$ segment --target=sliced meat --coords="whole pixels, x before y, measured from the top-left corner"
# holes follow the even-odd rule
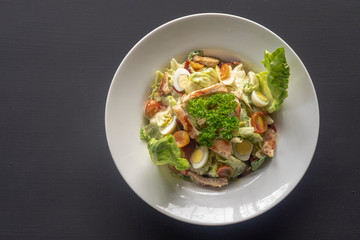
[[[228,185],[228,181],[226,177],[218,178],[212,178],[204,177],[190,171],[189,171],[187,175],[188,176],[190,177],[193,182],[200,184],[204,186],[208,186],[220,188],[221,187]]]
[[[197,55],[196,54],[193,58],[194,61],[198,63],[202,64],[208,67],[214,67],[220,63],[220,60],[210,57],[202,57]]]
[[[219,154],[225,158],[227,158],[226,159],[230,157],[232,152],[232,146],[230,142],[222,139],[220,140],[216,140],[213,145],[210,149]]]
[[[183,171],[180,171],[176,169],[171,165],[169,163],[169,168],[176,173],[178,173],[184,176],[189,176],[192,182],[203,185],[204,186],[208,186],[215,187],[219,188],[228,185],[228,181],[227,178],[224,177],[220,178],[210,178],[201,176],[193,172],[187,170]]]
[[[237,101],[237,106],[234,113],[236,117],[240,118],[241,110],[241,108],[240,103],[238,99],[235,99],[236,103]]]
[[[184,130],[188,132],[189,136],[193,139],[198,140],[198,136],[200,133],[195,127],[191,121],[190,120],[187,114],[181,105],[177,105],[173,106],[173,109],[178,118],[182,124],[184,128]]]
[[[168,74],[165,72],[160,84],[159,89],[159,95],[161,96],[165,96],[169,94],[170,92],[170,90],[168,80]]]
[[[210,94],[215,93],[227,93],[228,91],[228,90],[225,84],[221,82],[216,84],[215,84],[206,88],[189,93],[191,94],[185,95],[181,98],[183,102],[187,102],[192,99],[197,98],[201,96]]]
[[[265,133],[264,138],[264,142],[263,146],[261,150],[261,152],[269,156],[269,157],[273,157],[276,145],[276,135],[275,137],[276,132],[272,128],[268,128],[268,129]]]

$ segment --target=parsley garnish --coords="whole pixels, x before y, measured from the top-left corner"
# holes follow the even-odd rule
[[[206,123],[199,136],[199,142],[208,147],[212,147],[214,139],[222,138],[228,140],[232,139],[234,137],[233,130],[238,128],[239,124],[239,121],[237,117],[233,116],[234,111],[237,107],[237,103],[235,100],[235,95],[231,94],[215,94],[208,97],[201,97],[194,99],[190,100],[188,104],[188,111],[191,115],[197,119],[206,119]]]

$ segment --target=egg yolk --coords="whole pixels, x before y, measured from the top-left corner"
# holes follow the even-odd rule
[[[188,80],[189,80],[187,75],[180,75],[178,79],[179,86],[182,88],[185,88],[188,82]]]
[[[251,150],[251,145],[250,143],[246,141],[242,141],[242,142],[237,144],[236,147],[237,152],[241,154],[248,154]]]
[[[201,149],[197,149],[192,153],[191,158],[191,162],[196,163],[200,162],[202,160],[203,156],[203,151]]]
[[[256,90],[256,95],[263,101],[265,102],[269,100],[261,93],[262,92],[257,91]]]

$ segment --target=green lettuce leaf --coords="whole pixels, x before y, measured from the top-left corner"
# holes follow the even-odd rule
[[[263,157],[255,161],[251,162],[251,165],[252,171],[256,171],[265,161],[268,157],[269,156],[263,156]]]
[[[183,158],[180,158],[180,151],[177,145],[173,136],[173,135],[170,134],[158,140],[154,138],[150,139],[148,143],[148,149],[152,160],[155,165],[159,165],[170,164],[174,166],[177,170],[185,170],[191,167],[190,166],[189,161]]]
[[[151,140],[150,139],[154,138],[155,139],[160,139],[162,135],[159,130],[158,126],[156,125],[148,124],[148,125],[141,127],[140,132],[140,138],[147,141],[147,142]]]
[[[172,58],[172,59],[170,63],[170,70],[175,71],[179,68],[184,66],[181,65],[183,64],[178,63],[176,60],[177,59]]]
[[[264,58],[262,62],[267,70],[266,72],[262,72],[257,74],[260,86],[260,90],[268,99],[270,103],[266,106],[266,110],[270,113],[275,111],[279,109],[284,100],[288,95],[288,90],[287,92],[289,82],[290,70],[286,60],[285,53],[285,49],[283,48],[279,48],[272,53],[265,51]]]
[[[215,84],[219,82],[219,78],[214,68],[209,68],[204,71],[200,72],[194,72],[190,77],[190,81],[191,81],[201,88],[205,88]]]
[[[263,141],[263,139],[260,134],[254,132],[254,128],[252,127],[242,127],[238,129],[235,135],[240,137],[245,138],[249,140],[253,143],[258,143]]]
[[[160,98],[159,93],[158,95],[158,90],[162,79],[164,74],[159,71],[156,71],[156,74],[154,82],[152,86],[151,87],[151,93],[149,97],[151,99],[159,100]]]
[[[232,178],[234,178],[240,175],[245,172],[248,167],[248,165],[242,161],[233,156],[230,156],[229,158],[224,161],[224,163],[232,168],[234,172]]]

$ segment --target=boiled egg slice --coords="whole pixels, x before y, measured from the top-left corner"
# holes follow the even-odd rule
[[[209,152],[207,147],[203,146],[200,146],[194,150],[191,155],[190,160],[191,163],[193,168],[196,169],[202,168],[206,163],[207,163],[208,159]]]
[[[251,95],[251,100],[254,105],[258,107],[262,107],[266,106],[269,102],[269,101],[261,92],[257,91],[253,91]]]
[[[185,86],[186,86],[190,75],[189,71],[183,68],[178,68],[175,72],[173,76],[173,81],[174,87],[177,91],[181,92],[184,91]]]
[[[170,123],[167,125],[163,127],[160,127],[159,129],[161,134],[166,135],[171,133],[175,130],[176,126],[176,116],[173,116],[173,117]]]
[[[253,149],[253,144],[250,142],[244,139],[239,143],[233,143],[233,152],[235,156],[239,159],[243,161],[247,161],[250,157],[250,155]]]

